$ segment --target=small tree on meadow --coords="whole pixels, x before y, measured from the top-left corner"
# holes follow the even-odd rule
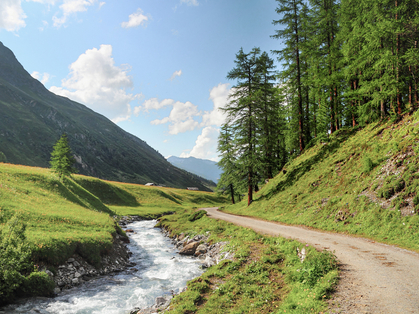
[[[59,175],[60,179],[71,174],[76,172],[76,170],[73,166],[75,160],[71,152],[71,148],[70,148],[66,134],[63,134],[54,146],[51,155],[50,165],[52,170]]]

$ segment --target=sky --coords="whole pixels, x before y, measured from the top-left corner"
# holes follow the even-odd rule
[[[120,127],[145,141],[164,156],[193,157],[218,161],[217,142],[220,127],[224,121],[224,114],[218,109],[227,103],[230,90],[236,83],[225,78],[234,67],[235,56],[242,47],[245,53],[256,47],[269,53],[273,50],[281,49],[281,42],[271,38],[277,28],[271,22],[279,17],[275,10],[277,4],[275,0],[0,0],[0,41],[12,50],[23,67],[51,91],[81,103],[110,119]]]

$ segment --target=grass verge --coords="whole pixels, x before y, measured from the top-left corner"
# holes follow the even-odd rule
[[[187,209],[178,211],[175,215],[160,217],[160,225],[170,230],[173,236],[183,232],[189,235],[204,234],[210,231],[209,243],[227,241],[226,250],[234,254],[233,260],[224,260],[220,263],[209,268],[202,276],[188,282],[188,289],[183,293],[175,297],[171,304],[169,313],[285,313],[323,313],[327,308],[327,299],[337,281],[337,267],[335,259],[331,253],[325,252],[319,252],[314,248],[298,242],[278,237],[263,236],[249,229],[241,227],[222,221],[211,219],[204,215],[195,220],[190,218],[194,216],[193,211]],[[306,258],[302,263],[297,253],[297,248],[306,250]]]

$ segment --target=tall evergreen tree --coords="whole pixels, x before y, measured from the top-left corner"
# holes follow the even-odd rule
[[[272,52],[278,55],[278,60],[283,62],[284,69],[281,73],[281,76],[284,82],[288,85],[291,92],[296,95],[296,111],[298,122],[298,140],[300,153],[302,152],[305,146],[304,139],[304,127],[303,98],[302,75],[302,67],[300,57],[301,54],[302,28],[301,14],[304,7],[304,4],[302,0],[275,0],[279,3],[276,12],[282,17],[278,20],[274,20],[273,25],[285,25],[284,29],[278,30],[270,37],[277,39],[283,39],[285,44],[285,48],[281,50],[275,50]],[[294,97],[292,99],[294,102]]]
[[[258,60],[260,53],[260,48],[253,48],[250,53],[244,53],[242,48],[236,55],[235,66],[228,74],[227,79],[236,80],[237,84],[233,88],[234,91],[230,97],[230,100],[222,110],[226,112],[227,116],[227,122],[231,127],[234,134],[237,155],[240,156],[238,164],[247,177],[248,193],[248,206],[253,200],[253,189],[257,182],[257,177],[255,173],[256,156],[255,152],[256,142],[256,116],[258,108],[257,103],[256,93],[259,87],[260,77]]]
[[[71,149],[69,145],[67,135],[64,133],[54,146],[51,155],[50,165],[52,170],[59,175],[60,179],[63,179],[63,177],[68,176],[77,171],[73,166],[75,160],[71,152]]]

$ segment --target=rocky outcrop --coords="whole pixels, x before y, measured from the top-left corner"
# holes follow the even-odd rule
[[[52,271],[48,270],[46,266],[42,267],[40,270],[47,273],[55,283],[56,286],[53,293],[58,294],[64,289],[67,289],[78,285],[95,277],[125,270],[126,268],[135,266],[135,264],[129,262],[130,253],[123,240],[124,237],[117,235],[114,240],[113,246],[108,255],[102,257],[101,263],[101,267],[97,269],[79,255],[75,254],[67,260],[65,264],[58,266],[53,273]],[[48,267],[48,268],[53,269],[52,267]]]

